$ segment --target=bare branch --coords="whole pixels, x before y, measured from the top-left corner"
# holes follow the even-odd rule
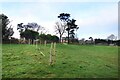
[[[55,25],[55,30],[56,34],[59,34],[60,40],[61,41],[62,36],[65,32],[66,28],[66,24],[61,22],[56,22]]]

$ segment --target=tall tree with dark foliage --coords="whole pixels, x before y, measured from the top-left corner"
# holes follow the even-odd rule
[[[21,24],[17,24],[17,30],[19,30],[20,34],[21,39],[22,38],[25,38],[26,40],[31,39],[32,41],[33,44],[33,40],[37,39],[39,35],[38,30],[39,32],[40,27],[41,26],[36,23],[28,23],[27,25],[23,25],[23,23],[19,23]]]
[[[2,39],[9,39],[9,37],[11,37],[14,33],[12,26],[13,25],[9,25],[11,21],[10,21],[6,15],[2,14],[0,14],[0,20],[2,20],[2,24],[1,22],[0,27],[2,27]]]
[[[70,41],[69,37],[70,39],[70,36],[73,40],[74,38],[75,33],[74,32],[76,28],[76,30],[80,27],[77,27],[76,23],[75,25],[76,20],[74,19],[71,20],[70,18],[70,14],[68,13],[62,13],[57,17],[61,19],[60,20],[67,23],[66,31],[68,32],[68,45]]]

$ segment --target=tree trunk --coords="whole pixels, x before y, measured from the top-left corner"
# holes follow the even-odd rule
[[[69,43],[69,29],[68,31],[68,45]]]
[[[32,38],[32,44],[34,44],[34,40]]]
[[[62,36],[60,34],[60,38],[59,42],[61,43]]]

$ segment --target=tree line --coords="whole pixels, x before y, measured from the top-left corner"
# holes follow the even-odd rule
[[[77,31],[79,29],[78,24],[77,26],[75,22],[77,21],[74,19],[70,19],[70,17],[71,17],[69,13],[62,13],[58,15],[57,18],[59,18],[59,21],[55,23],[55,31],[58,35],[59,33],[59,37],[55,35],[47,34],[46,35],[45,31],[46,33],[45,28],[38,24],[34,22],[25,24],[23,23],[19,23],[15,26],[17,26],[17,30],[19,31],[20,35],[20,39],[25,39],[26,41],[30,40],[33,44],[34,40],[40,39],[38,40],[40,41],[41,39],[41,42],[44,42],[46,40],[48,42],[62,42],[62,38],[63,34],[66,34],[67,32],[67,36],[63,38],[65,38],[66,41],[67,39],[68,44],[71,43],[79,43],[79,41],[75,36],[75,31]],[[12,37],[14,33],[13,28],[13,26],[9,24],[11,23],[11,22],[9,18],[7,18],[9,17],[3,14],[0,14],[0,20],[2,20],[2,22],[0,24],[2,28],[2,39],[3,43],[18,43],[19,41],[19,40],[13,37]],[[108,35],[108,39],[107,41],[102,39],[95,39],[94,42],[95,40],[95,44],[104,43],[110,44],[111,43],[115,43],[117,45],[120,45],[119,42],[120,44],[120,41],[118,40],[115,41],[111,40],[116,38],[113,34],[109,36]],[[92,37],[88,38],[92,40],[91,41],[93,41],[93,39]],[[89,42],[89,41],[85,41],[88,42]]]
[[[79,39],[79,44],[85,45],[83,44],[87,45],[85,44],[94,45],[109,45],[120,46],[120,40],[117,40],[116,37],[116,35],[115,37],[112,33],[111,35],[106,38],[107,39],[99,39],[101,38],[96,39],[98,38],[94,39],[91,37],[89,37],[89,40],[85,40],[85,38],[82,38],[80,41]]]
[[[36,23],[32,22],[34,23],[30,23],[26,24],[22,23],[17,24],[17,30],[19,31],[20,35],[20,39],[24,39],[28,41],[29,40],[31,40],[33,44],[33,42],[34,40],[39,39],[43,40],[47,40],[49,42],[59,42],[59,37],[58,37],[55,35],[47,34],[43,33],[43,30],[45,30],[44,27],[41,26]],[[2,42],[5,43],[19,43],[19,40],[13,37],[12,37],[14,33],[13,28],[13,26],[9,24],[11,23],[11,22],[7,16],[3,14],[0,14],[0,18],[2,21],[2,23],[0,24],[2,28]],[[39,33],[40,29],[41,30],[40,34],[41,33],[40,35]]]
[[[18,23],[17,26],[17,30],[19,31],[20,35],[20,39],[31,40],[33,44],[33,41],[37,39],[46,40],[50,42],[50,41],[55,42],[53,41],[57,42],[61,42],[62,37],[65,32],[69,33],[68,34],[68,36],[66,37],[68,41],[69,44],[71,40],[71,42],[74,41],[75,37],[75,33],[74,32],[76,28],[76,30],[80,27],[77,27],[77,25],[75,23],[76,20],[74,19],[70,19],[70,14],[66,13],[62,13],[58,16],[57,16],[60,20],[58,23],[57,21],[55,26],[56,30],[56,33],[60,34],[59,35],[59,37],[58,37],[55,35],[47,34],[43,33],[43,30],[45,30],[45,28],[34,22],[26,24],[22,23]],[[5,14],[0,14],[0,19],[2,20],[2,24],[1,23],[0,25],[2,25],[2,36],[3,43],[9,42],[9,40],[14,39],[13,42],[15,39],[15,43],[17,39],[16,39],[12,37],[10,37],[14,34],[13,27],[14,26],[10,25],[11,21],[9,20],[8,16],[4,15]],[[39,33],[40,29],[41,30],[40,34],[41,33],[40,35]]]
[[[107,39],[109,40],[103,39],[95,39],[95,43],[96,45],[99,44],[108,45],[113,44],[119,46],[120,46],[120,40],[111,40]]]

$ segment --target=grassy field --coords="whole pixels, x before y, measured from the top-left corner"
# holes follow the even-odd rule
[[[112,46],[101,46],[87,45],[81,46],[83,45],[71,45],[57,44],[56,47],[57,51],[56,52],[57,56],[56,60],[56,64],[52,66],[49,65],[49,58],[50,44],[47,44],[47,46],[45,48],[42,44],[41,46],[39,45],[40,50],[34,45],[20,44],[22,45],[14,44],[3,44],[2,49],[3,49],[2,52],[3,57],[2,58],[2,77],[5,78],[114,78],[118,77],[118,47]],[[40,53],[41,50],[45,55],[46,56],[42,56]]]

